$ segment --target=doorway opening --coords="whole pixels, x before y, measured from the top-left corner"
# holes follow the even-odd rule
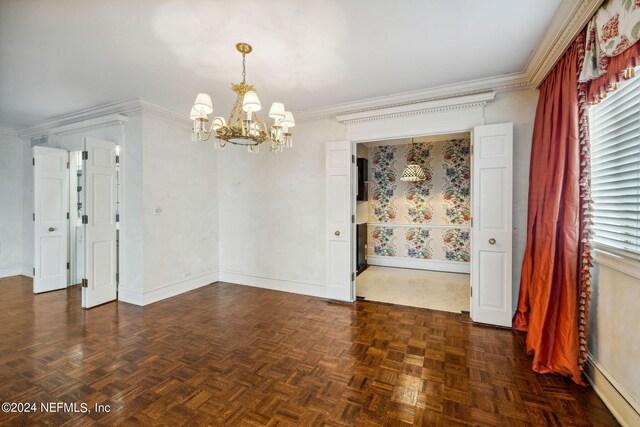
[[[469,132],[370,142],[356,143],[357,167],[355,191],[356,209],[355,222],[356,296],[360,299],[459,313],[470,311],[471,269],[471,177],[471,136]]]
[[[71,286],[80,286],[82,291],[82,307],[88,308],[117,299],[119,238],[119,202],[118,195],[119,157],[118,148],[114,142],[93,138],[85,138],[83,151],[69,151],[65,149],[37,146],[33,147],[34,185],[34,255],[33,288],[34,294],[65,289]]]

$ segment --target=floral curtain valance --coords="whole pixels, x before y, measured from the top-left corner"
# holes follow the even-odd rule
[[[634,45],[640,38],[640,0],[608,0],[597,12],[588,25],[586,33],[585,52],[585,59],[580,76],[579,81],[584,82],[598,78],[606,74],[608,70],[609,58],[618,56]]]

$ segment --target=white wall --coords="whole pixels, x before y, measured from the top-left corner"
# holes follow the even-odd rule
[[[513,278],[513,309],[516,309],[519,292],[522,263],[526,244],[527,232],[529,170],[533,130],[538,97],[538,90],[527,90],[507,93],[498,93],[495,100],[487,105],[485,109],[485,116],[486,124],[509,122],[513,122],[514,133],[513,164],[513,266],[512,272]]]
[[[22,151],[22,213],[21,217],[22,227],[21,233],[22,237],[22,262],[23,270],[21,274],[31,277],[34,266],[34,246],[33,219],[32,215],[34,211],[33,188],[33,166],[32,161],[33,155],[30,141],[24,139],[21,141]]]
[[[143,146],[142,161],[144,241],[144,304],[148,303],[217,281],[218,265],[218,154],[211,143],[196,143],[191,141],[189,122],[182,124],[145,113],[143,120]]]
[[[595,387],[615,415],[624,419],[628,425],[637,425],[640,421],[640,371],[637,364],[640,359],[640,339],[638,333],[640,322],[640,311],[637,307],[640,296],[640,261],[621,262],[617,258],[597,253],[593,275],[592,286],[593,290],[590,310],[589,349],[598,371],[590,370],[589,375]],[[612,384],[620,395],[608,391],[608,383]],[[635,407],[634,411],[629,407]]]
[[[142,292],[144,279],[143,272],[143,243],[142,182],[142,113],[131,113],[127,118],[127,122],[123,124],[113,123],[80,129],[59,135],[54,134],[49,137],[48,146],[65,149],[69,151],[80,151],[84,149],[84,141],[86,137],[100,138],[114,142],[121,146],[120,159],[121,164],[120,175],[121,196],[120,214],[122,221],[120,231],[120,245],[124,250],[125,258],[120,260],[120,277],[119,294],[126,297],[130,291]],[[25,192],[29,192],[30,196],[25,203],[30,212],[33,208],[33,183],[31,173],[27,178],[29,183]],[[29,224],[25,229],[25,241],[33,242],[33,225]],[[33,243],[25,256],[26,262],[33,262]],[[28,147],[29,142],[25,141]],[[29,148],[29,157],[31,152]]]
[[[21,141],[12,131],[0,129],[0,277],[4,277],[21,274],[22,270],[22,248],[23,244],[22,233],[23,224],[22,215],[22,205],[23,153]]]
[[[295,286],[325,284],[325,241],[324,237],[325,217],[325,141],[345,139],[345,127],[332,118],[298,123],[294,129],[294,147],[281,153],[272,153],[263,145],[259,154],[251,155],[244,148],[231,145],[226,147],[219,153],[220,191],[220,268],[223,272],[290,281],[295,291]]]
[[[253,157],[239,147],[230,146],[220,152],[220,269],[223,273],[240,273],[244,280],[254,277],[287,281],[287,290],[300,290],[311,284],[325,283],[325,238],[324,151],[326,141],[345,139],[346,128],[333,118],[299,122],[294,129],[294,147],[282,153],[261,152]],[[522,260],[526,238],[528,175],[531,139],[537,99],[536,89],[498,94],[494,102],[488,104],[485,110],[486,123],[513,122],[514,126],[514,268],[514,301],[517,301]]]

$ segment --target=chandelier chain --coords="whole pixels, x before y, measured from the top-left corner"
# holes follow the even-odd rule
[[[242,73],[242,82],[243,84],[246,83],[246,63],[245,56],[246,56],[243,52],[242,56],[243,60],[242,61],[243,72]]]

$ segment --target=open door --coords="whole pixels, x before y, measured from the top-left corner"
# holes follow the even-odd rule
[[[472,210],[473,209],[471,272],[472,291],[471,318],[476,322],[510,327],[512,315],[512,161],[513,127],[512,123],[505,123],[475,127],[473,134],[472,178],[473,192]]]
[[[33,150],[34,184],[34,211],[33,215],[34,227],[34,262],[33,293],[39,293],[62,289],[67,286],[67,264],[69,188],[68,154],[66,150],[35,146]]]
[[[85,179],[85,198],[84,202],[85,210],[82,220],[85,228],[85,276],[83,280],[82,299],[82,308],[89,308],[117,299],[116,264],[117,237],[116,224],[116,146],[114,142],[92,138],[86,138],[83,156]]]
[[[354,269],[352,265],[352,241],[351,202],[352,170],[351,141],[336,141],[326,143],[326,228],[327,250],[327,275],[328,297],[339,300],[348,301],[354,301],[354,296],[352,283],[355,279]]]

